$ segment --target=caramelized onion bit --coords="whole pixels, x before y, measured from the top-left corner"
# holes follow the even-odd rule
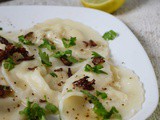
[[[93,64],[96,65],[104,63],[106,61],[101,57],[94,57],[92,61]]]
[[[79,87],[84,89],[85,90],[94,90],[93,84],[94,85],[95,84],[95,80],[93,79],[92,81],[88,81],[88,78],[90,77],[86,76],[84,77],[79,80],[72,83],[74,87]]]
[[[69,78],[70,76],[71,78],[72,74],[71,68],[68,68],[68,71],[67,74]]]
[[[28,70],[34,70],[39,66],[37,66],[30,68],[29,66]]]
[[[21,61],[32,60],[34,59],[34,56],[30,56],[27,54],[29,54],[27,50],[25,48],[21,47],[16,48],[13,44],[8,42],[8,40],[0,36],[0,43],[5,44],[6,45],[5,50],[0,50],[0,62],[1,62],[6,59],[10,56],[11,56],[15,53],[19,53],[24,57],[22,58],[17,60],[17,61]]]
[[[63,63],[63,64],[67,66],[71,66],[72,64],[72,62],[68,61],[66,58],[62,57],[60,59]]]
[[[34,33],[32,32],[30,32],[28,33],[23,37],[27,40],[32,40],[34,37]]]
[[[63,68],[58,68],[60,69],[55,69],[54,72],[59,72],[63,71]]]
[[[98,45],[92,40],[88,41],[90,42],[83,41],[83,42],[85,45],[85,47],[89,47],[87,46],[94,47]]]
[[[8,86],[0,85],[0,98],[4,98],[8,96],[13,93],[13,90],[9,87],[11,86]]]

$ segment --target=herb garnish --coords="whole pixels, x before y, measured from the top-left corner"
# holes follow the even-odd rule
[[[41,62],[47,66],[47,67],[52,66],[52,64],[49,60],[49,57],[47,53],[45,52],[41,52],[43,51],[39,49],[39,55],[41,59]]]
[[[11,57],[7,58],[4,62],[4,68],[8,70],[9,71],[13,69],[15,65],[16,65]]]
[[[97,96],[101,96],[102,99],[106,99],[107,98],[107,94],[104,92],[96,91],[96,94]]]
[[[57,48],[46,39],[43,39],[43,44],[40,45],[39,48],[46,48],[51,51],[56,49]]]
[[[30,102],[28,99],[27,101],[27,107],[23,110],[18,113],[21,115],[22,115],[26,116],[27,120],[46,120],[45,117],[46,116],[45,109],[41,107],[36,103]]]
[[[46,120],[45,116],[46,116],[47,113],[52,113],[54,114],[58,112],[58,108],[54,105],[51,103],[50,103],[46,100],[46,96],[45,95],[45,99],[47,102],[45,108],[43,108],[36,103],[30,102],[31,101],[27,100],[27,107],[23,110],[18,113],[21,115],[22,115],[26,116],[28,120]]]
[[[115,31],[111,30],[109,31],[105,33],[104,32],[103,38],[106,40],[114,40],[118,35]]]
[[[70,39],[62,38],[62,41],[65,48],[68,48],[77,44],[75,43],[76,41],[76,37],[71,37]]]
[[[100,57],[105,58],[96,52],[92,51],[93,58],[94,57]]]
[[[66,91],[68,92],[72,92],[74,90],[70,89],[68,90]]]
[[[122,120],[122,118],[118,111],[115,107],[112,107],[110,111],[107,111],[105,108],[96,96],[93,95],[89,92],[85,90],[82,90],[81,92],[86,95],[89,99],[94,105],[93,111],[99,116],[97,117],[101,117],[102,119],[103,120],[107,120],[111,118],[118,120]]]
[[[0,27],[0,31],[4,30],[2,29],[4,28]]]
[[[59,51],[54,54],[53,56],[56,58],[62,58],[60,57],[67,59],[69,62],[76,63],[79,61],[75,59],[72,55],[72,51],[70,50],[65,50],[67,51],[62,52],[64,51]]]
[[[55,72],[51,72],[50,75],[53,77],[58,77],[56,73]]]
[[[35,44],[30,41],[31,40],[26,40],[24,36],[25,35],[22,35],[18,37],[20,42],[21,42],[26,45],[33,45]]]
[[[99,74],[103,73],[104,74],[108,75],[109,74],[104,71],[100,69],[105,68],[103,66],[99,64],[94,66],[93,68],[92,66],[88,64],[86,65],[84,70],[87,72],[93,72]]]

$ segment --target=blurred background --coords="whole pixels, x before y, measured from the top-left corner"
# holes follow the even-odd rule
[[[133,32],[138,38],[142,45],[146,51],[152,63],[153,67],[154,67],[160,89],[160,0],[126,0],[126,1],[123,6],[115,12],[113,13],[112,14],[123,21]],[[83,7],[83,6],[80,0],[0,0],[0,6],[19,5],[47,5],[66,6],[78,6]],[[153,114],[148,120],[160,120],[160,102],[159,105],[155,112]]]

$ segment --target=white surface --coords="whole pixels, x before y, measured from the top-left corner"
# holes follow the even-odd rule
[[[79,8],[75,8],[67,7],[69,8],[61,7],[62,8],[50,6],[52,7],[1,7],[0,10],[0,20],[2,21],[0,24],[5,30],[16,30],[22,28],[28,28],[32,26],[34,24],[38,22],[42,22],[45,20],[57,17],[64,18],[68,18],[77,21],[81,22],[95,29],[101,33],[102,34],[106,31],[112,29],[118,32],[120,35],[117,39],[110,43],[111,52],[113,56],[112,56],[116,61],[116,63],[120,65],[123,61],[125,64],[123,65],[135,71],[136,74],[138,74],[144,86],[146,92],[145,97],[146,99],[144,104],[142,110],[135,115],[131,120],[143,120],[147,118],[154,110],[158,102],[158,89],[156,80],[154,72],[150,62],[145,52],[140,44],[136,38],[128,28],[121,22],[117,19],[110,15],[105,13],[89,9]]]

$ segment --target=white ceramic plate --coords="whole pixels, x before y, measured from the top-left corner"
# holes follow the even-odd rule
[[[59,18],[70,19],[76,21],[81,22],[91,27],[96,30],[100,33],[102,34],[107,31],[112,29],[119,33],[119,37],[115,39],[116,40],[110,42],[110,46],[112,57],[118,65],[122,65],[130,69],[134,70],[136,74],[140,77],[140,81],[143,83],[145,91],[145,101],[142,108],[135,116],[130,119],[133,120],[144,120],[152,114],[156,107],[158,102],[158,89],[155,74],[150,61],[146,53],[141,45],[137,39],[133,34],[128,28],[126,25],[116,18],[106,13],[95,10],[85,8],[73,7],[66,7],[44,6],[18,6],[20,7],[15,6],[9,7],[0,7],[0,27],[4,27],[4,30],[9,31],[18,30],[22,28],[24,29],[28,28],[37,23],[42,22],[48,19]]]

